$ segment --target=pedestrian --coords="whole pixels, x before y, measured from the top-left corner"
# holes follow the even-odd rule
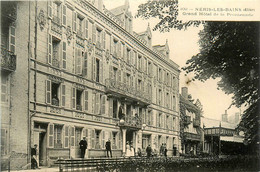
[[[152,149],[150,145],[148,145],[146,149],[147,157],[148,158],[150,158],[151,157]]]
[[[130,155],[130,148],[129,141],[127,141],[126,144],[126,155],[124,156],[129,157]]]
[[[32,169],[36,169],[36,168],[40,169],[39,166],[37,158],[37,144],[35,144],[33,149],[32,147],[31,150],[31,167]]]
[[[167,150],[168,152],[166,145],[166,144],[165,142],[164,149],[164,155],[167,159]]]
[[[83,141],[82,139],[79,143],[81,152],[81,158],[84,158],[85,157],[85,153],[88,145],[86,139],[86,137],[83,137]]]
[[[160,155],[162,156],[164,153],[164,145],[163,142],[160,148]]]
[[[109,138],[108,141],[107,141],[105,146],[106,148],[107,153],[107,157],[109,157],[109,153],[110,151],[110,156],[112,159],[112,153],[111,146],[111,142]]]
[[[142,155],[141,149],[139,148],[138,147],[138,152],[137,153],[138,157],[141,157]]]
[[[131,152],[130,150],[130,156],[135,156],[135,149],[133,145],[133,141],[131,141],[130,144],[130,148]]]

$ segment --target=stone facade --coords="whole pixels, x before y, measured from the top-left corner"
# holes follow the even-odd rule
[[[169,52],[168,44],[157,46],[151,46],[152,35],[149,26],[140,34],[133,32],[132,25],[132,16],[128,9],[128,3],[111,11],[105,9],[101,0],[97,1],[73,0],[75,1],[34,1],[18,2],[14,3],[17,17],[14,21],[15,25],[15,40],[16,70],[4,74],[8,78],[6,84],[8,100],[2,106],[2,124],[1,132],[5,132],[7,144],[5,156],[11,159],[11,168],[20,168],[30,162],[30,148],[36,143],[39,148],[39,164],[45,166],[51,165],[58,158],[78,158],[80,154],[78,142],[85,136],[88,142],[88,148],[87,157],[105,157],[105,143],[109,138],[112,142],[113,156],[120,156],[125,155],[125,145],[127,141],[132,142],[135,150],[139,148],[144,150],[149,143],[157,153],[162,142],[167,144],[169,157],[171,156],[173,146],[180,150],[179,129],[179,72],[178,65],[168,58]],[[17,157],[21,157],[18,164]]]

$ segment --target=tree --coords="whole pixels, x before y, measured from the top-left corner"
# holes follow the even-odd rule
[[[211,78],[215,79],[219,77],[218,88],[225,92],[227,94],[233,94],[232,100],[232,105],[239,107],[243,105],[247,108],[243,115],[239,128],[245,132],[245,141],[249,144],[255,144],[258,142],[259,116],[258,111],[259,97],[258,93],[259,71],[259,26],[259,22],[208,22],[204,25],[204,29],[199,33],[200,39],[199,43],[200,45],[200,52],[187,61],[187,66],[182,68],[188,73],[193,72],[195,76],[194,78],[203,82]]]
[[[170,31],[171,28],[180,29],[178,30],[189,28],[187,27],[194,26],[198,26],[202,23],[204,22],[200,21],[190,21],[184,22],[180,20],[177,20],[178,12],[178,1],[176,0],[163,0],[159,1],[149,1],[145,3],[138,6],[138,11],[136,17],[139,17],[144,19],[155,18],[159,19],[159,22],[154,26],[153,30],[159,30],[162,32],[166,32]]]
[[[218,88],[222,90],[227,94],[233,94],[233,100],[232,105],[239,107],[243,104],[247,108],[243,113],[239,128],[245,132],[245,142],[251,145],[259,144],[259,122],[260,124],[258,107],[259,101],[259,89],[258,91],[259,75],[259,22],[204,22],[204,28],[200,33],[200,52],[187,61],[187,66],[183,68],[184,71],[195,74],[195,79],[199,80],[203,82],[211,78],[215,79],[219,77]],[[147,3],[140,5],[137,16],[145,19],[154,18],[158,18],[159,22],[155,26],[153,30],[168,31],[172,28],[177,29],[185,29],[190,26],[197,26],[201,24],[201,21],[193,21],[183,22],[177,20],[178,10],[178,1],[148,1]]]

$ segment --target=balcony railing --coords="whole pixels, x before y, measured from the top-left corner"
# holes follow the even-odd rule
[[[189,124],[192,122],[191,119],[191,117],[189,116],[185,116],[184,121],[184,123],[188,125]]]
[[[53,22],[59,25],[61,25],[61,21],[59,17],[57,16],[53,16],[52,19]]]
[[[200,125],[200,120],[198,119],[194,119],[193,122],[193,126],[195,127],[199,127]]]
[[[8,71],[15,71],[16,69],[16,55],[14,55],[14,53],[9,51],[6,49],[2,47],[1,48],[1,68]]]
[[[59,100],[56,98],[52,98],[52,105],[57,106],[59,106]]]
[[[184,132],[184,139],[187,140],[191,140],[200,141],[201,137],[201,135],[192,133]]]
[[[113,79],[106,79],[106,86],[107,92],[114,92],[122,95],[126,97],[131,97],[129,98],[135,99],[144,103],[149,104],[151,103],[151,95],[150,95],[146,92],[140,89],[137,89],[125,83],[117,81]]]
[[[137,116],[126,115],[125,118],[119,121],[119,126],[123,127],[127,127],[132,128],[141,129],[142,127],[142,125],[141,118]]]
[[[59,68],[60,67],[60,63],[58,59],[54,58],[52,61],[52,65],[55,67]]]
[[[51,30],[53,31],[59,34],[59,35],[63,33],[62,32],[61,21],[59,17],[55,16],[54,15],[52,19]]]
[[[80,105],[76,105],[76,110],[82,111],[82,106]]]

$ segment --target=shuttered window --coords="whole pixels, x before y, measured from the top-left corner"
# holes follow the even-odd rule
[[[96,33],[97,29],[96,31],[96,25],[94,24],[92,24],[92,39],[93,43],[96,43]]]
[[[68,148],[69,146],[69,126],[65,125],[64,130],[65,130],[64,133],[64,148]]]
[[[62,68],[65,69],[66,69],[66,42],[64,41],[62,45],[63,45],[62,52]]]
[[[72,88],[72,108],[75,109],[76,107],[76,88]]]
[[[83,70],[83,77],[84,75],[87,79],[88,67],[88,53],[86,52],[84,53],[84,57]]]
[[[52,13],[53,2],[51,0],[49,1],[48,2],[48,17],[51,18],[52,18],[52,15],[53,11]]]
[[[65,98],[66,92],[66,88],[64,84],[62,84],[61,87],[61,106],[65,107],[65,102],[66,102]]]
[[[101,113],[102,115],[106,114],[106,95],[102,95],[101,100]]]
[[[75,57],[76,63],[75,61],[76,67],[76,71],[75,69],[76,74],[81,75],[82,73],[82,50],[77,48],[75,50],[75,55],[76,59]]]
[[[53,148],[54,146],[54,125],[50,123],[48,126],[48,146],[49,148]]]
[[[52,64],[52,37],[49,33],[48,38],[48,53],[47,62],[48,64]]]
[[[9,28],[9,34],[10,32],[9,37],[9,49],[11,52],[15,53],[15,40],[16,36],[15,32],[15,28],[12,24]]]
[[[88,26],[89,28],[88,23],[88,19],[86,19],[85,22],[85,38],[88,38],[89,33],[88,32]]]
[[[96,100],[95,104],[96,102],[96,108],[95,106],[96,110],[96,114],[100,114],[100,93],[97,93],[96,96]]]
[[[104,150],[105,146],[105,131],[103,129],[102,134],[102,147]]]
[[[77,13],[75,12],[73,12],[73,18],[72,23],[73,21],[72,25],[73,27],[73,31],[76,32],[77,28],[76,29],[77,25],[77,21],[76,23],[77,15]]]
[[[51,81],[50,80],[46,80],[46,95],[45,93],[46,97],[46,102],[47,104],[51,104]]]
[[[76,127],[72,126],[70,128],[70,144],[71,146],[75,146],[75,128]]]
[[[66,26],[66,5],[61,6],[63,7],[62,13],[63,11],[62,16],[62,22],[63,26]]]
[[[87,111],[88,111],[88,101],[89,97],[88,94],[88,90],[85,90],[84,93],[84,110]]]

